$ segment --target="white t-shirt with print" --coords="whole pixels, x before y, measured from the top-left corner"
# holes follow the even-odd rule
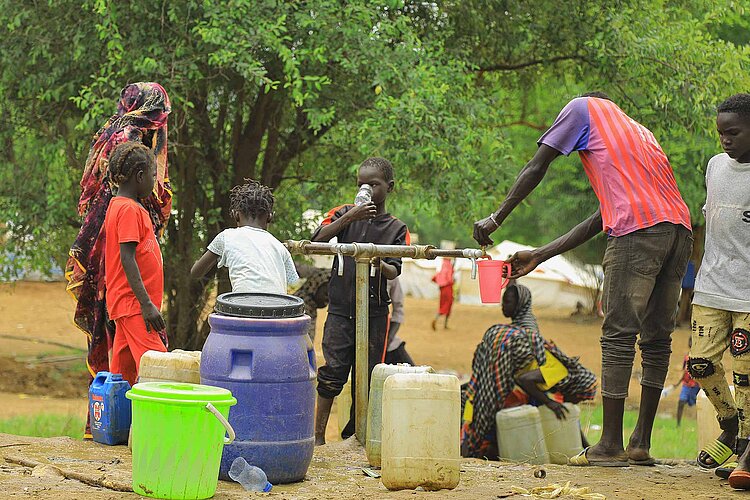
[[[746,278],[750,267],[750,188],[750,163],[740,163],[730,157],[725,152],[715,156],[709,161],[706,172],[706,182],[707,194],[704,212],[706,219],[706,232],[704,256],[695,282],[693,304],[728,311],[750,313],[750,281]]]
[[[225,229],[209,244],[208,249],[219,257],[218,267],[228,267],[233,292],[275,293],[286,294],[288,284],[296,283],[299,278],[290,253],[281,242],[268,232],[264,230],[247,226]]]

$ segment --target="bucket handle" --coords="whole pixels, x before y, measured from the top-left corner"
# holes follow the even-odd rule
[[[512,264],[508,261],[504,261],[502,266],[501,275],[502,280],[500,288],[501,290],[506,287],[510,282],[510,278],[512,271]]]
[[[510,261],[501,261],[503,262],[501,270],[501,280],[500,289],[506,288],[510,282],[510,278],[512,273],[512,266]],[[493,260],[491,255],[486,253],[485,250],[485,246],[482,246],[482,251],[485,252],[484,259]],[[475,278],[476,259],[473,259],[472,279]]]
[[[224,437],[224,445],[230,444],[235,440],[236,436],[235,431],[227,420],[211,403],[206,403],[205,410],[213,414],[220,422],[226,430],[228,437]]]

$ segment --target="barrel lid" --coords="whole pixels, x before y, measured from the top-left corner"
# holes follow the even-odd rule
[[[224,315],[251,318],[287,318],[303,316],[305,312],[304,301],[300,298],[295,296],[282,294],[262,293],[230,292],[218,296],[214,310],[218,313]]]
[[[172,382],[146,382],[135,384],[129,392],[128,397],[134,396],[138,399],[143,399],[152,398],[164,400],[206,402],[217,402],[234,404],[236,401],[229,390],[217,387],[197,384]]]

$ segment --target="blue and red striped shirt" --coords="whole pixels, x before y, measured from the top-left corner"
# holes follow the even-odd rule
[[[691,228],[689,211],[679,192],[670,163],[651,131],[628,116],[615,104],[609,100],[591,97],[575,98],[565,106],[549,130],[539,139],[538,143],[547,145],[567,156],[573,151],[578,151],[586,173],[600,203],[604,231],[613,236],[621,236],[665,221]]]

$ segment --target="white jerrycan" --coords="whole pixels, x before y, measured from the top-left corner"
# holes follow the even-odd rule
[[[542,429],[547,449],[551,463],[564,465],[568,463],[568,459],[578,454],[582,449],[582,444],[580,426],[580,410],[578,406],[570,403],[564,403],[565,407],[568,411],[565,419],[558,419],[552,410],[544,406],[540,406],[538,409],[541,419]]]
[[[535,407],[530,405],[523,405],[501,410],[496,415],[496,420],[499,458],[507,460],[535,464],[542,464],[549,463],[549,456],[545,442],[539,410]]]
[[[460,383],[456,376],[428,373],[403,373],[389,376],[385,382],[383,392],[382,431],[382,482],[390,490],[413,489],[421,486],[426,490],[453,489],[458,485],[460,478]]]
[[[387,364],[378,364],[374,368],[371,378],[369,391],[367,420],[366,441],[365,445],[369,464],[376,467],[381,467],[381,442],[382,420],[382,401],[383,387],[386,380],[389,376],[399,373],[430,373],[434,370],[428,366],[413,366],[406,364],[399,364],[395,365]]]

